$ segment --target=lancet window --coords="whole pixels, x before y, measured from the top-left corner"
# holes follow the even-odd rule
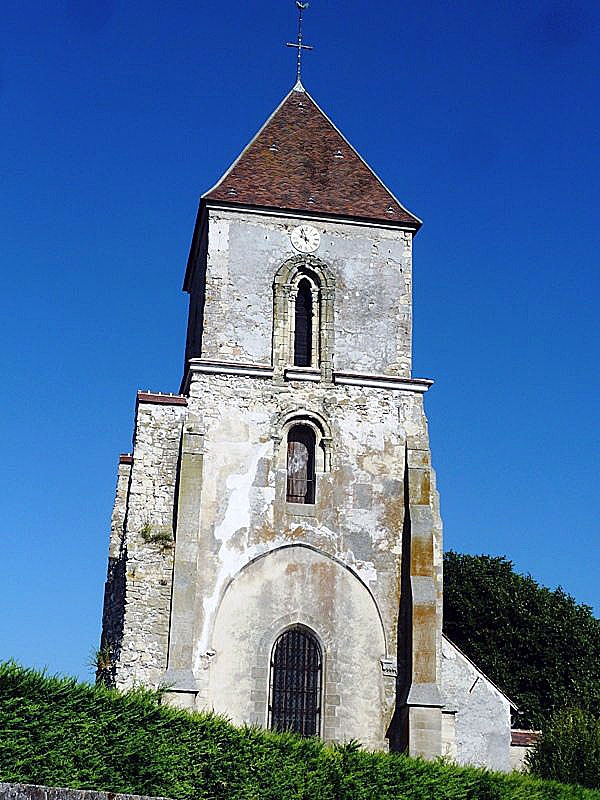
[[[322,414],[314,409],[298,408],[273,418],[272,433],[274,444],[277,495],[278,501],[286,503],[288,513],[296,513],[312,515],[316,510],[319,499],[319,482],[331,469],[332,447],[332,436],[328,421]],[[304,504],[304,509],[298,508]]]
[[[304,277],[299,283],[295,302],[294,365],[304,367],[317,366],[312,362],[317,354],[313,352],[313,290],[309,281]]]
[[[295,257],[284,263],[275,276],[274,294],[273,364],[276,377],[283,377],[286,369],[297,367],[319,370],[323,379],[331,380],[333,363],[333,316],[334,278],[329,269],[315,257],[304,255]]]
[[[311,504],[315,503],[315,431],[307,425],[298,424],[293,426],[288,432],[287,455],[287,488],[286,501],[292,503]]]

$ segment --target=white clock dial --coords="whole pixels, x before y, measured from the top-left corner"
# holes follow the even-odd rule
[[[312,225],[302,224],[293,229],[290,236],[291,243],[295,249],[302,253],[310,253],[314,252],[318,249],[320,242],[320,234]]]

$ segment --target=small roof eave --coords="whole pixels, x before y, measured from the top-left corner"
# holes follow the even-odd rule
[[[201,206],[207,210],[223,208],[234,211],[251,211],[258,213],[280,214],[282,216],[296,216],[305,219],[330,219],[342,222],[353,222],[359,224],[371,225],[388,228],[393,228],[412,231],[415,235],[420,229],[420,224],[411,224],[405,221],[377,220],[367,216],[363,217],[327,211],[315,211],[302,208],[296,208],[276,206],[266,206],[235,202],[228,202],[224,200],[214,200],[203,195],[201,199]]]

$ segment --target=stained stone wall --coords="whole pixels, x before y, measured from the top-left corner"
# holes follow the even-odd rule
[[[115,686],[126,688],[137,682],[156,686],[166,667],[173,561],[173,528],[176,511],[175,494],[182,428],[185,406],[175,404],[169,396],[139,394],[138,398],[131,465],[120,465],[113,519],[119,521],[111,541],[111,548],[116,548],[118,538],[121,556],[117,573],[122,576],[124,587],[120,589],[114,578],[116,571],[110,562],[106,593],[110,597],[124,596],[120,608],[114,601],[104,607],[103,644],[112,650]],[[120,614],[120,625],[114,622]]]
[[[411,368],[412,330],[411,303],[412,281],[412,233],[378,226],[320,221],[316,226],[321,234],[321,243],[316,256],[330,267],[336,278],[335,305],[335,342],[334,365],[339,370],[356,370],[409,376]],[[273,328],[273,279],[280,266],[289,258],[297,255],[290,243],[289,233],[298,223],[297,219],[237,211],[208,210],[207,254],[200,248],[197,257],[198,270],[194,273],[192,281],[195,287],[206,266],[206,282],[191,294],[190,307],[195,315],[198,308],[203,307],[203,330],[201,354],[203,358],[270,365]],[[200,355],[193,327],[188,333],[188,351]],[[196,293],[201,294],[202,303],[196,301]]]
[[[411,233],[383,226],[316,220],[322,242],[309,265],[325,277],[321,324],[327,324],[328,369],[288,370],[282,360],[286,326],[274,285],[282,267],[294,257],[288,235],[299,219],[211,208],[203,213],[186,283],[191,295],[184,396],[138,394],[133,455],[121,464],[111,538],[103,639],[112,651],[112,679],[117,686],[166,684],[170,702],[197,708],[214,708],[238,722],[268,723],[269,659],[276,638],[289,624],[306,624],[320,640],[324,655],[323,737],[338,741],[353,737],[372,747],[386,747],[388,741],[429,757],[441,753],[442,719],[440,708],[442,569],[441,518],[423,405],[426,382],[411,379]],[[312,425],[317,437],[317,484],[315,505],[289,504],[286,499],[287,430],[296,422]],[[412,739],[402,739],[403,719],[416,731]]]
[[[273,641],[264,638],[267,628],[276,637],[279,622],[292,617],[312,628],[324,643],[327,671],[323,732],[329,739],[357,738],[374,747],[386,747],[386,731],[394,713],[396,651],[406,448],[424,453],[423,464],[430,469],[426,421],[420,395],[406,391],[297,382],[275,387],[270,379],[197,373],[191,383],[189,397],[169,406],[169,397],[143,396],[138,405],[135,442],[128,489],[124,539],[127,545],[124,629],[116,666],[116,685],[173,683],[166,671],[169,650],[190,653],[189,673],[194,677],[198,707],[213,707],[237,721],[267,722],[268,660]],[[174,550],[162,537],[171,534],[178,503],[185,502],[178,476],[181,438],[192,418],[202,431],[202,481],[184,490],[195,493],[199,515],[193,577],[187,572],[184,581],[193,581],[191,625],[177,625],[177,616],[189,611],[171,605],[181,586],[172,584]],[[307,507],[286,503],[286,424],[298,418],[311,420],[323,429],[326,452],[317,475],[316,504]],[[367,681],[374,698],[363,688],[364,710],[359,712],[354,687]],[[306,560],[308,551],[315,554],[314,579],[308,590]],[[286,565],[279,584],[271,579],[283,554]],[[259,569],[248,565],[270,553]],[[122,508],[123,494],[119,483],[116,507]],[[254,625],[244,618],[250,608],[254,608]],[[250,605],[255,591],[258,605]]]
[[[165,800],[161,798],[151,798],[147,796],[143,796],[110,792],[41,786],[28,784],[6,783],[0,783],[0,800]]]

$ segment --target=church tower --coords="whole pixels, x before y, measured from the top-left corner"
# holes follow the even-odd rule
[[[298,82],[224,176],[201,199],[184,284],[190,298],[184,373],[179,395],[138,392],[132,454],[121,456],[112,525],[103,621],[101,678],[119,687],[167,685],[169,702],[188,708],[211,708],[237,722],[291,730],[337,742],[354,738],[373,748],[407,749],[430,758],[442,753],[441,523],[422,398],[432,382],[411,375],[412,244],[421,222],[395,198]]]

